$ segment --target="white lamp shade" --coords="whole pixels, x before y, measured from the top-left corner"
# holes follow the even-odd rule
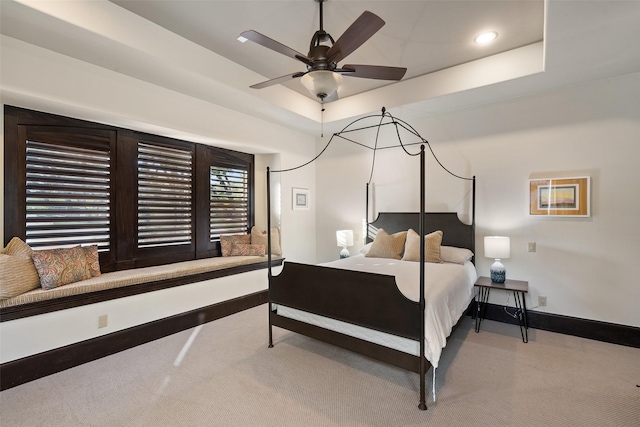
[[[343,77],[338,73],[332,71],[322,70],[313,71],[306,74],[301,78],[301,82],[309,92],[313,95],[323,99],[330,96],[335,93],[339,86],[343,82]]]
[[[340,230],[336,232],[337,246],[340,247],[346,247],[353,246],[353,230]]]
[[[510,238],[501,236],[486,236],[484,239],[484,249],[485,257],[496,259],[505,259],[510,257]]]

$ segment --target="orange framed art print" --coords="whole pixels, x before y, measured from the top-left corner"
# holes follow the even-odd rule
[[[529,215],[535,216],[572,217],[590,217],[590,177],[585,177],[552,178],[530,179],[529,182],[530,200]]]

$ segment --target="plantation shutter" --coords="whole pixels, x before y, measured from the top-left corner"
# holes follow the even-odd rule
[[[210,167],[210,241],[219,240],[221,234],[247,233],[249,228],[249,173],[248,168],[239,166],[225,166],[215,165]]]
[[[47,138],[45,133],[31,133],[26,141],[26,243],[33,248],[44,249],[63,246],[97,244],[100,251],[110,250],[110,222],[111,214],[110,191],[111,182],[110,165],[110,135],[99,136],[93,135],[83,135],[89,149],[76,142],[74,146],[64,142],[64,135],[51,133],[51,137]]]
[[[138,248],[158,247],[191,244],[192,238],[192,197],[193,155],[191,150],[174,147],[170,148],[158,145],[139,141],[138,147]]]

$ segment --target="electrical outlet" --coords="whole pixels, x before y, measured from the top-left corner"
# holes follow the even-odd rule
[[[539,296],[538,299],[538,305],[542,307],[546,306],[547,304],[547,296]]]
[[[528,252],[536,252],[536,242],[528,242]]]
[[[98,328],[102,328],[107,327],[108,323],[108,317],[105,313],[104,315],[100,315],[98,318]]]

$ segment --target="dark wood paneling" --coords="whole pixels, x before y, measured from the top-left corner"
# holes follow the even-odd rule
[[[261,291],[256,293],[144,324],[110,334],[2,364],[0,368],[0,390],[5,390],[45,376],[50,375],[145,343],[197,326],[268,302],[267,291]]]
[[[116,198],[115,202],[116,212],[116,247],[117,260],[112,270],[121,270],[135,267],[135,259],[137,224],[137,185],[136,181],[137,173],[137,149],[135,133],[131,131],[119,131],[116,155],[117,173],[114,177]]]
[[[18,118],[15,109],[5,106],[4,125],[4,203],[5,207],[4,212],[4,238],[3,247],[8,243],[13,236],[25,235],[25,226],[24,221],[20,221],[21,213],[24,214],[26,201],[18,197],[20,193],[19,183],[17,177],[24,176],[24,162],[19,162],[18,149]],[[23,165],[22,170],[19,170],[19,164]]]
[[[58,298],[52,300],[42,301],[10,307],[0,308],[0,322],[8,321],[22,318],[71,308],[125,297],[155,291],[202,281],[266,268],[269,262],[263,262],[244,265],[182,277],[121,287],[94,292]],[[272,266],[281,265],[284,259],[272,260]]]
[[[420,339],[421,323],[420,306],[418,302],[411,301],[400,292],[393,276],[287,262],[279,275],[271,278],[270,283],[271,301],[275,303],[380,331],[416,340]]]
[[[340,347],[366,356],[416,373],[420,373],[419,357],[415,356],[373,343],[336,332],[274,314],[272,314],[272,321],[273,325]],[[427,360],[427,371],[431,365]]]
[[[640,328],[636,327],[573,317],[528,310],[528,323],[531,328],[544,330],[596,340],[610,343],[640,348]],[[487,304],[486,319],[498,321],[505,323],[518,324],[518,320],[505,313],[504,306],[493,304]]]
[[[4,170],[5,184],[4,188],[5,212],[4,232],[5,244],[14,236],[25,239],[25,153],[24,142],[28,128],[46,129],[51,133],[76,130],[80,134],[108,131],[116,133],[115,140],[112,144],[112,171],[113,183],[111,196],[112,206],[112,218],[111,253],[100,253],[101,271],[105,272],[216,256],[220,256],[219,242],[209,242],[208,226],[209,208],[209,163],[248,166],[250,183],[249,220],[250,226],[254,224],[254,182],[253,177],[254,155],[135,131],[102,124],[9,106],[5,106],[4,131],[5,159]],[[193,214],[193,231],[191,244],[137,249],[137,144],[140,140],[171,147],[179,147],[191,150],[194,154],[194,209],[207,208],[199,215]],[[209,160],[203,163],[198,162],[196,148],[207,153]]]
[[[475,238],[473,226],[462,223],[455,212],[425,212],[424,235],[439,230],[443,230],[443,245],[467,248],[473,251]],[[390,234],[402,231],[406,231],[410,228],[417,232],[419,231],[419,213],[410,213],[380,212],[377,218],[369,225],[378,228],[382,228]]]

